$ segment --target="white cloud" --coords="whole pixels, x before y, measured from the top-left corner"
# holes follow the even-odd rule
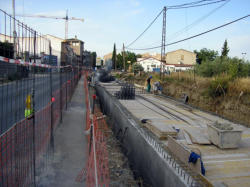
[[[59,11],[47,12],[38,12],[33,15],[39,15],[50,16],[54,16],[65,17],[66,15],[66,11],[58,10]],[[70,15],[69,16],[70,18]]]
[[[132,16],[137,15],[138,15],[144,12],[144,9],[140,8],[141,9],[136,9],[131,11],[130,14],[130,15],[134,15]]]
[[[141,3],[137,0],[130,0],[130,4],[133,6],[138,7],[140,4]]]
[[[123,17],[124,15],[124,19],[125,18],[136,16],[144,12],[144,9],[142,8],[135,8],[137,9],[132,9],[124,13]]]

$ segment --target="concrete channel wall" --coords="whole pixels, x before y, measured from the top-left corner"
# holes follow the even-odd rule
[[[138,175],[142,177],[145,184],[149,184],[150,186],[161,187],[169,186],[172,187],[198,186],[191,176],[183,170],[165,150],[161,147],[159,143],[155,140],[144,130],[141,127],[136,121],[132,115],[123,107],[117,99],[110,94],[101,86],[97,85],[96,90],[98,96],[104,113],[110,117],[113,124],[113,130],[114,132],[120,140],[125,153],[128,158],[133,170],[136,171],[136,175]]]

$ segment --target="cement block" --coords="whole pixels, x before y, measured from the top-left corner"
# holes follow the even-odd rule
[[[214,144],[223,149],[226,148],[237,148],[239,143],[241,139],[242,130],[238,130],[234,129],[230,130],[222,130],[217,128],[213,125],[209,124],[208,127],[208,132],[209,140]]]

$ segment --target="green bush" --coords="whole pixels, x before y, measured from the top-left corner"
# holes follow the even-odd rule
[[[238,77],[245,77],[250,76],[250,63],[237,58],[222,58],[218,57],[213,61],[205,61],[200,64],[198,64],[195,66],[195,70],[198,75],[205,77],[209,77],[218,76],[222,74],[226,74],[230,76],[230,77],[234,79]]]
[[[215,78],[215,79],[211,81],[209,86],[208,91],[209,96],[213,97],[217,97],[223,95],[225,95],[227,92],[230,80],[231,80],[231,77],[223,75],[216,77]]]
[[[120,77],[121,79],[121,74],[117,73],[115,74],[115,78],[119,79]]]
[[[132,66],[132,71],[137,74],[138,72],[143,71],[144,71],[144,69],[141,64],[137,63],[134,63]]]

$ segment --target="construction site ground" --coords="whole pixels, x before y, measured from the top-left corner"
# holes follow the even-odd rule
[[[120,103],[135,117],[139,120],[148,119],[147,124],[140,124],[151,131],[154,136],[162,141],[167,149],[174,152],[175,156],[189,165],[197,172],[201,172],[201,167],[199,164],[194,166],[188,162],[188,157],[192,151],[201,154],[206,171],[205,178],[215,186],[240,186],[250,186],[250,129],[244,126],[232,122],[215,115],[196,109],[175,100],[162,96],[150,94],[147,94],[139,89],[136,89],[136,96],[135,100],[119,100]],[[235,128],[243,131],[241,140],[238,148],[230,149],[221,149],[214,145],[209,140],[207,130],[207,125],[216,123],[214,122],[230,124]],[[117,83],[114,82],[110,83],[100,83],[108,92],[114,96],[116,91],[120,90],[121,86]],[[167,136],[174,137],[167,140]]]
[[[85,180],[86,174],[86,167],[88,156],[88,152],[87,137],[85,132],[86,128],[85,123],[86,112],[85,101],[85,93],[83,90],[83,77],[79,82],[70,102],[67,107],[67,109],[63,113],[63,122],[56,128],[54,136],[54,156],[50,159],[44,157],[44,161],[48,163],[46,168],[37,175],[37,186],[44,187],[50,186],[57,187],[69,187],[86,186]],[[116,138],[111,129],[110,128],[104,133],[108,136],[107,143],[107,148],[109,156],[108,158],[110,187],[121,186],[138,186],[138,182],[134,178],[132,170],[130,169],[128,160],[122,152],[120,142]],[[90,90],[90,95],[94,94],[94,90]],[[97,103],[96,107],[98,107]]]
[[[103,133],[104,133],[107,139],[106,138],[106,143],[108,154],[109,179],[110,181],[109,186],[112,187],[118,187],[116,186],[123,187],[135,187],[139,186],[143,183],[142,179],[135,179],[134,174],[131,168],[130,169],[130,164],[128,159],[124,154],[122,148],[122,144],[117,135],[113,133],[112,128],[112,119],[109,118],[109,116],[105,116],[106,121],[108,125],[108,129],[106,130],[103,129]],[[89,87],[89,93],[90,97],[96,94],[94,89],[91,87]],[[95,111],[101,111],[101,108],[98,101],[95,105]],[[92,106],[92,99],[90,99],[91,104]]]
[[[48,168],[46,168],[42,175],[38,176],[38,186],[44,187],[51,186],[55,187],[84,186],[84,181],[78,182],[76,179],[80,172],[84,169],[87,157],[86,150],[87,152],[87,142],[86,137],[84,133],[85,127],[85,108],[83,86],[83,78],[81,78],[73,95],[71,101],[67,106],[67,110],[63,111],[63,122],[57,126],[59,127],[55,130],[54,139],[54,156],[49,162]]]

